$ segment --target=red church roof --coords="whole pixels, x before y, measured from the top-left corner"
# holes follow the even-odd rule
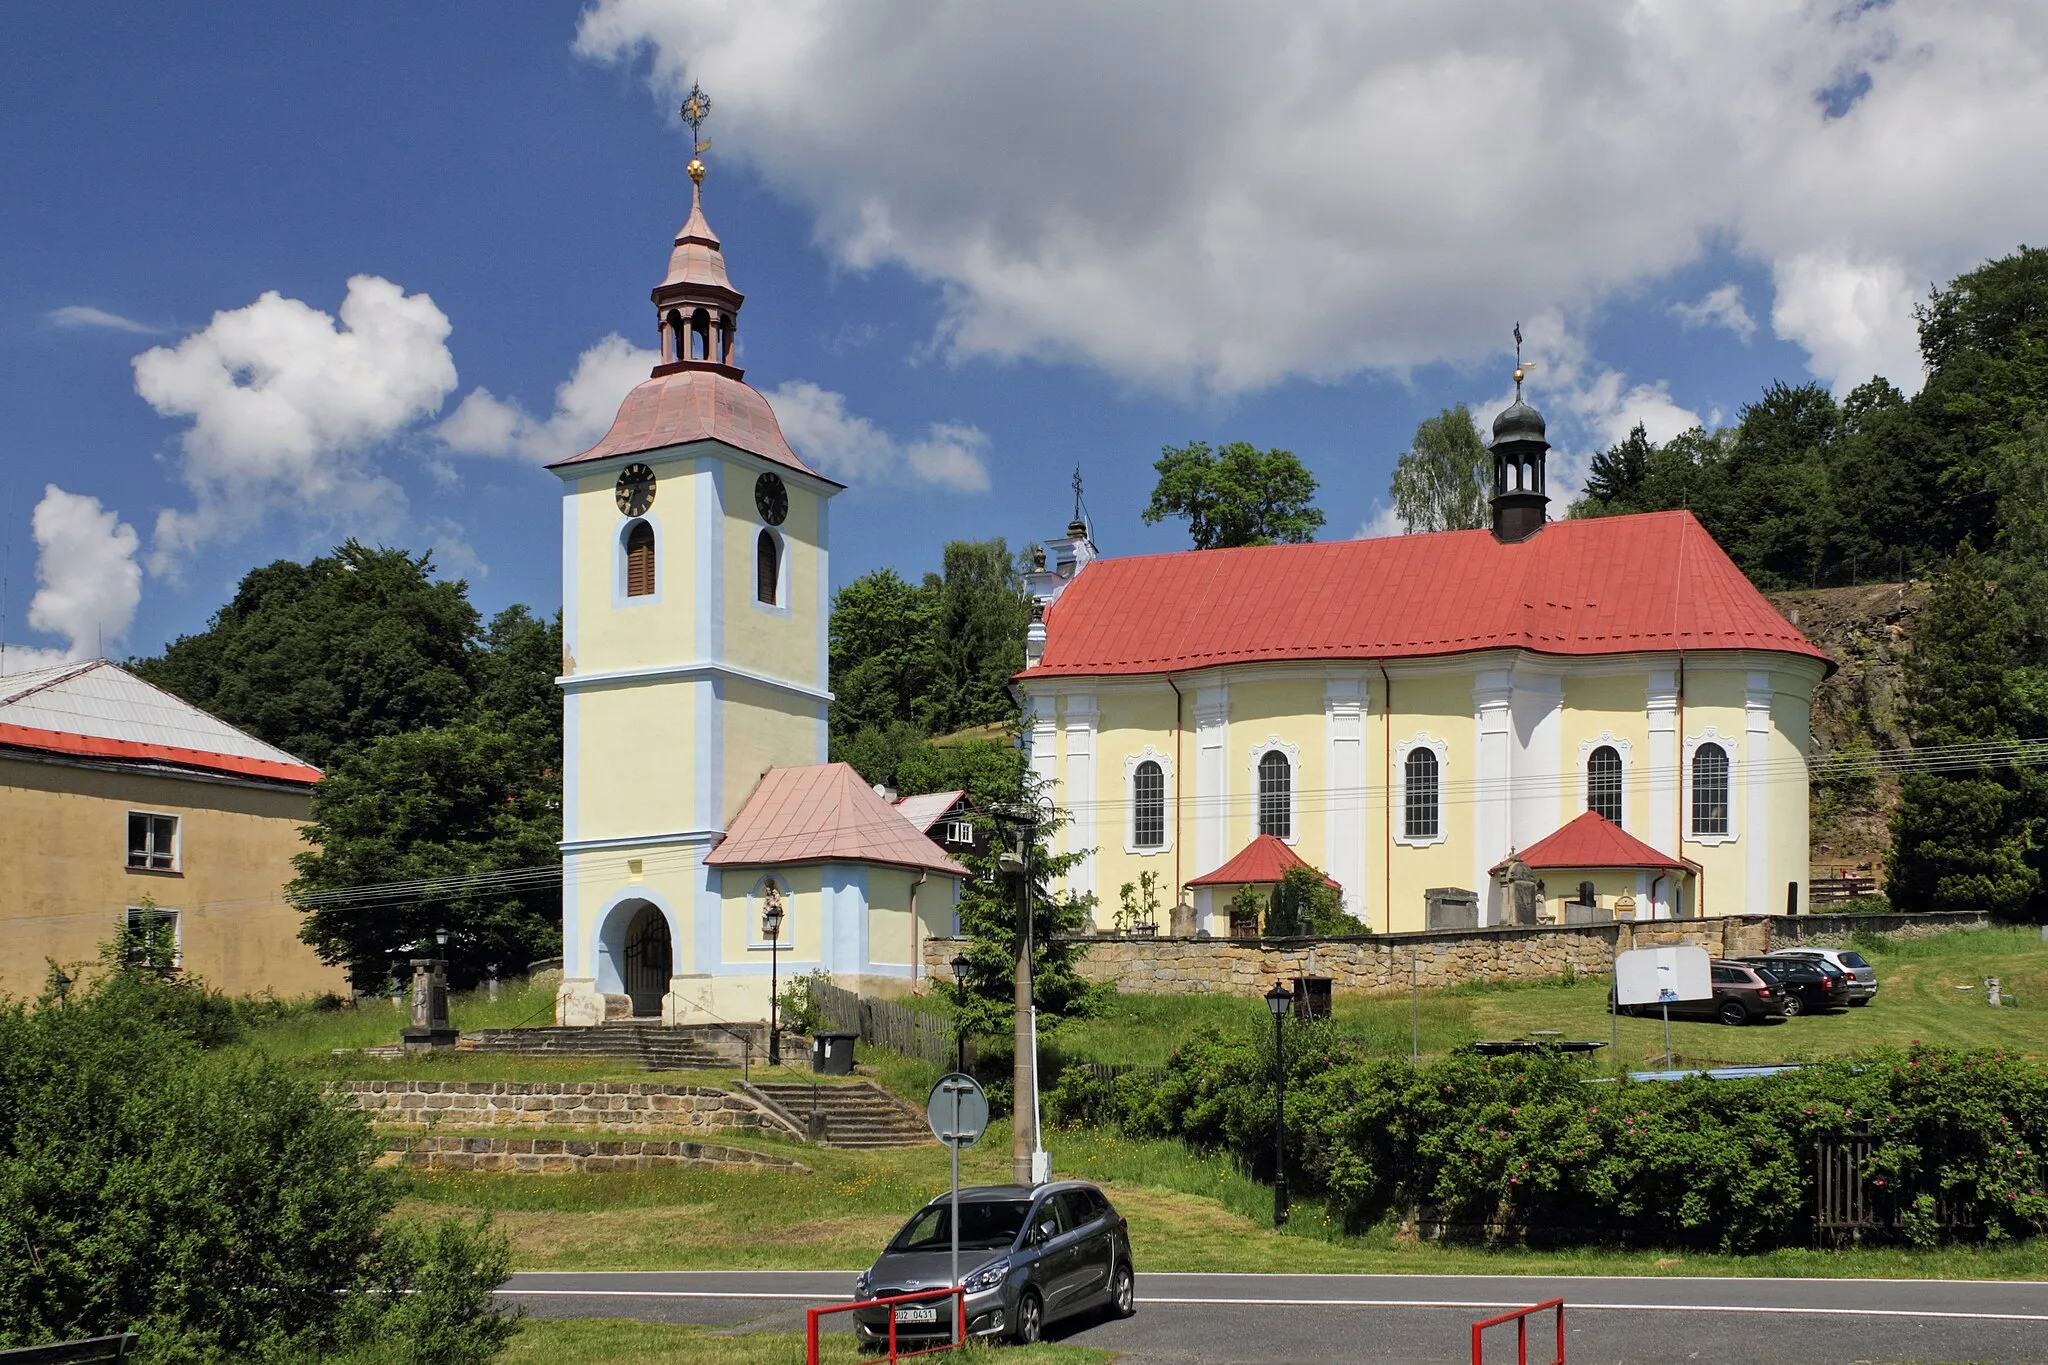
[[[1445,655],[1492,648],[1520,648],[1551,655],[1587,655],[1679,649],[1764,650],[1827,661],[1755,588],[1688,511],[1554,522],[1521,543],[1500,543],[1487,529],[1096,560],[1077,576],[1048,611],[1044,660],[1020,678],[1158,673],[1246,662],[1292,660],[1364,660]]]
[[[704,861],[713,866],[755,866],[815,862],[869,862],[923,869],[961,878],[969,873],[913,825],[844,762],[811,766],[770,769],[734,818],[724,838]]]
[[[1252,840],[1234,857],[1216,870],[1186,882],[1188,886],[1234,886],[1246,884],[1272,884],[1280,882],[1291,868],[1310,866],[1278,837],[1263,833]],[[1325,876],[1325,884],[1340,891],[1340,884]]]
[[[1522,860],[1531,870],[1593,868],[1639,868],[1678,871],[1692,870],[1693,865],[1660,852],[1595,812],[1587,811],[1519,854]],[[1498,872],[1505,862],[1491,870]]]

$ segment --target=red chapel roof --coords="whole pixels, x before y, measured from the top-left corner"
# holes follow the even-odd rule
[[[1660,852],[1593,811],[1587,811],[1520,853],[1521,860],[1532,870],[1563,868],[1638,868],[1677,871],[1690,870],[1693,865]],[[1506,865],[1504,861],[1491,871]]]
[[[1827,662],[1827,657],[1771,606],[1688,511],[1554,522],[1521,543],[1501,543],[1487,529],[1096,560],[1075,578],[1046,614],[1047,646],[1041,663],[1018,678],[1158,673],[1257,661],[1358,660],[1436,656],[1493,648],[1519,648],[1553,655],[1589,655],[1681,649],[1762,650]]]
[[[1269,834],[1260,834],[1249,843],[1237,855],[1215,870],[1186,882],[1187,886],[1212,886],[1279,883],[1292,868],[1310,866],[1279,838]],[[1340,891],[1340,884],[1325,876],[1325,884]]]

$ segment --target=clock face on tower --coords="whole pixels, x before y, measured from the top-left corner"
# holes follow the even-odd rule
[[[770,525],[780,525],[785,520],[788,510],[788,497],[786,488],[781,478],[773,472],[761,474],[756,483],[755,494],[757,509],[764,520]]]
[[[615,487],[615,500],[620,511],[629,516],[642,516],[655,500],[656,478],[650,467],[639,462],[626,467],[620,474]]]

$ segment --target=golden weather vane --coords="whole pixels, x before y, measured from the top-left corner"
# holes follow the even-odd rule
[[[1522,355],[1523,337],[1519,322],[1514,326],[1512,335],[1515,343],[1516,363],[1513,375],[1515,386],[1515,401],[1520,402],[1522,398],[1521,387],[1527,372],[1537,368],[1540,363],[1532,360],[1524,362]]]
[[[700,155],[711,148],[711,140],[699,137],[701,126],[711,112],[712,100],[694,81],[692,89],[679,110],[681,117],[692,128],[693,142],[693,156],[686,169],[694,183],[701,185],[706,171]]]

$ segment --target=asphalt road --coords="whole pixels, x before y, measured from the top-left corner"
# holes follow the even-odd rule
[[[2048,1283],[1992,1281],[1196,1274],[1140,1274],[1138,1314],[1125,1322],[1095,1318],[1052,1326],[1049,1337],[1116,1350],[1124,1361],[1230,1365],[1301,1365],[1305,1362],[1468,1362],[1473,1321],[1556,1296],[1566,1299],[1567,1357],[1572,1363],[1712,1360],[1716,1365],[1857,1362],[2048,1362]],[[805,1308],[847,1300],[854,1274],[846,1271],[737,1271],[729,1272],[528,1272],[515,1275],[502,1292],[537,1316],[630,1318],[761,1330],[802,1331]],[[1530,1360],[1548,1360],[1554,1329],[1548,1314],[1530,1321]],[[1488,1360],[1514,1360],[1514,1328],[1490,1332]]]

